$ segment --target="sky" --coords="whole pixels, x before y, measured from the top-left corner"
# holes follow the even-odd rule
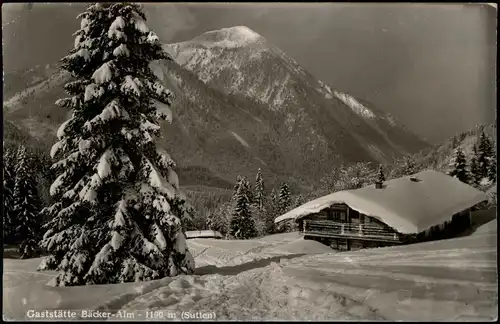
[[[496,99],[496,9],[486,5],[376,3],[288,3],[234,4],[201,3],[197,4],[150,3],[145,5],[149,25],[165,43],[188,40],[206,31],[238,25],[248,26],[294,58],[306,69],[336,90],[347,92],[394,115],[412,130],[432,143],[438,143],[460,132],[482,123],[495,122]],[[4,71],[10,71],[55,62],[67,53],[73,42],[72,33],[80,27],[76,17],[85,4],[2,4],[3,51]]]

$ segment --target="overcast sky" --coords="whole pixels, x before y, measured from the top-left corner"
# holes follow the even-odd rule
[[[443,4],[341,4],[337,3],[307,4],[181,4],[151,3],[145,5],[150,27],[155,30],[163,42],[175,42],[189,39],[205,31],[238,25],[246,25],[292,56],[314,75],[338,90],[348,92],[393,114],[418,134],[433,142],[442,141],[454,134],[480,123],[491,123],[495,120],[496,97],[496,10],[490,6]],[[70,49],[73,41],[72,33],[80,26],[75,17],[85,4],[36,4],[32,7],[25,4],[3,4],[2,11],[4,70],[22,69],[57,61]]]

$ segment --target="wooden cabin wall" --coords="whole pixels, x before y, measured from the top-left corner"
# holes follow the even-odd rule
[[[329,213],[328,209],[325,209],[317,213],[312,214],[308,216],[307,215],[307,219],[314,220],[327,220],[329,215]]]
[[[391,227],[386,224],[373,217],[366,216],[365,219],[365,224],[369,224],[370,226],[374,226],[378,227],[382,229],[391,229],[389,228]]]
[[[350,209],[349,213],[351,217],[351,222],[357,224],[364,224],[370,226],[374,226],[378,227],[382,229],[388,229],[389,227],[384,223],[373,217],[368,216],[364,214],[358,212],[354,210]]]
[[[358,240],[352,240],[350,246],[350,250],[354,250],[352,251],[363,249],[364,247],[364,245],[362,241]]]

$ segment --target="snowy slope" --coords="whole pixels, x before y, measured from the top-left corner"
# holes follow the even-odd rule
[[[406,246],[337,253],[316,242],[302,240],[297,233],[279,234],[255,240],[231,241],[208,239],[195,239],[187,241],[197,263],[196,275],[170,278],[144,283],[79,287],[55,288],[44,285],[54,274],[34,271],[40,260],[18,260],[4,259],[4,314],[9,318],[22,319],[28,309],[72,309],[81,315],[81,310],[90,308],[115,314],[117,320],[121,311],[127,310],[135,314],[135,320],[145,319],[145,310],[160,310],[166,317],[175,314],[179,320],[183,311],[208,312],[219,320],[281,319],[322,320],[404,320],[429,321],[491,320],[497,317],[498,302],[496,262],[496,219],[479,228],[471,236],[453,239]]]

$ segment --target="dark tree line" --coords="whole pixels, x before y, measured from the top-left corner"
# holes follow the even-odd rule
[[[261,169],[259,169],[253,184],[245,177],[238,177],[230,201],[223,204],[216,210],[210,211],[206,219],[206,228],[218,231],[222,234],[230,238],[241,239],[247,239],[265,235],[296,230],[293,226],[274,223],[275,218],[300,205],[305,202],[304,198],[300,195],[294,197],[289,186],[285,181],[277,191],[274,187],[270,191],[266,190],[263,174]]]
[[[38,160],[34,154],[28,151],[24,145],[20,145],[18,148],[12,147],[4,147],[3,170],[3,199],[4,203],[3,216],[3,226],[4,244],[17,246],[20,254],[21,258],[29,258],[37,255],[38,247],[38,240],[40,237],[40,227],[42,221],[39,214],[42,204],[37,187],[37,173],[39,170]]]
[[[476,187],[480,187],[496,181],[497,170],[496,165],[496,153],[491,141],[483,131],[480,135],[478,142],[474,144],[472,153],[469,160],[460,146],[455,149],[453,158],[450,162],[450,168],[449,175],[455,177],[461,181]]]

